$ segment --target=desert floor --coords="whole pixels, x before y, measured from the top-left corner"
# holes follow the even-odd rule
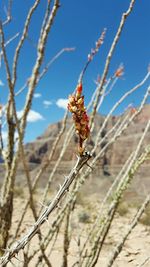
[[[114,263],[113,267],[150,267],[150,227],[144,223],[140,222],[134,229],[126,241],[123,249]],[[78,257],[77,240],[79,233],[81,238],[81,243],[85,241],[86,235],[86,231],[92,222],[93,210],[96,211],[98,206],[98,203],[96,199],[95,195],[91,195],[89,199],[79,199],[75,213],[72,219],[71,228],[72,240],[70,245],[69,256],[69,262],[68,267],[71,267]],[[105,243],[104,249],[102,251],[98,262],[96,266],[100,266],[105,267],[112,252],[115,247],[121,239],[123,235],[128,228],[130,224],[132,219],[136,212],[136,207],[128,207],[127,203],[123,204],[123,206],[121,206],[116,215],[111,229],[108,237]],[[59,235],[53,250],[49,258],[52,264],[52,266],[57,267],[62,266],[63,240],[63,228]],[[15,212],[14,214],[12,228],[11,233],[11,237],[13,237],[16,227],[22,213],[25,202],[25,196],[21,197],[16,197],[14,203],[14,208]],[[33,223],[33,219],[32,214],[30,208],[25,217],[22,229],[18,238],[22,237],[29,230]],[[16,267],[23,267],[23,251],[20,251],[17,257],[20,260],[13,259],[12,262]],[[45,222],[41,229],[42,231],[43,237],[49,228],[54,215],[51,215],[49,219],[49,224]],[[37,248],[38,240],[36,235],[32,240],[30,244],[29,251],[32,252]],[[89,220],[83,221],[79,219],[83,213],[87,213],[91,216]],[[37,256],[35,256],[28,266],[32,267],[36,266]],[[39,205],[38,200],[39,196],[36,194],[37,206]],[[47,254],[51,247],[50,243],[47,250]],[[6,266],[13,266],[10,263]],[[45,265],[38,265],[41,266],[47,266]]]

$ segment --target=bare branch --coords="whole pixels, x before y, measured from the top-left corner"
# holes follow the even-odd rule
[[[138,156],[139,152],[139,151],[144,140],[144,138],[148,130],[150,125],[150,121],[149,121],[142,136],[134,153],[134,155],[130,162],[130,163],[127,169],[119,183],[115,192],[114,193],[114,198],[109,207],[106,214],[105,213],[103,218],[102,216],[102,223],[100,228],[98,228],[98,233],[96,233],[96,238],[92,246],[91,251],[92,254],[90,258],[86,260],[87,264],[87,266],[85,263],[85,266],[90,267],[94,267],[97,261],[99,256],[106,237],[110,228],[117,207],[124,192],[131,182],[131,181],[134,177],[135,174],[140,167],[147,159],[148,155],[150,155],[150,146],[147,146],[144,151],[140,156]]]
[[[144,212],[146,208],[150,202],[150,195],[148,194],[141,206],[134,218],[130,225],[129,225],[127,230],[123,237],[116,247],[115,248],[111,256],[110,257],[109,261],[106,266],[107,267],[111,267],[118,256],[122,249],[124,244],[132,230],[134,229],[138,222]]]
[[[12,247],[1,259],[1,266],[5,266],[5,264],[9,262],[13,256],[14,257],[19,251],[19,250],[23,249],[28,242],[32,239],[37,232],[41,225],[46,221],[48,217],[57,206],[60,201],[66,193],[69,190],[70,186],[75,179],[78,174],[80,170],[87,162],[90,158],[91,157],[89,153],[85,153],[82,157],[79,157],[75,166],[70,173],[64,182],[62,186],[59,190],[54,198],[50,204],[42,213],[37,221],[34,225],[24,237],[19,240],[18,240],[16,244],[12,245]]]
[[[62,49],[48,62],[42,71],[38,76],[37,83],[40,81],[47,72],[49,68],[55,61],[56,60],[65,52],[70,52],[75,50],[75,48],[64,48]],[[29,78],[26,82],[21,88],[15,95],[17,96],[24,91],[27,86],[28,86],[29,80]]]
[[[105,127],[109,119],[112,114],[123,101],[130,95],[142,86],[143,86],[144,83],[149,79],[150,75],[150,71],[148,70],[147,74],[145,76],[141,82],[140,82],[135,86],[128,91],[117,101],[109,112],[104,121],[102,127],[101,127],[99,132],[97,136],[95,144],[97,144],[98,141],[101,135],[101,134]]]
[[[26,121],[28,113],[30,109],[33,95],[36,85],[38,81],[38,76],[39,72],[44,56],[46,41],[47,43],[48,34],[51,28],[54,18],[59,7],[59,0],[55,0],[54,3],[54,5],[48,20],[44,30],[41,36],[40,37],[38,45],[38,50],[37,59],[30,78],[28,87],[29,87],[28,93],[25,104],[24,111],[21,122],[22,135],[24,135],[24,130],[26,126]],[[20,141],[22,141],[21,139]]]
[[[3,22],[3,26],[4,26],[9,23],[11,22],[12,18],[11,14],[12,4],[13,1],[11,0],[9,0],[8,4],[8,8],[5,7],[6,11],[6,15],[7,17],[5,21]]]
[[[19,56],[20,51],[22,47],[28,32],[28,30],[32,16],[37,7],[40,2],[40,0],[36,0],[34,3],[34,4],[29,11],[25,24],[24,29],[22,35],[15,52],[13,64],[13,78],[12,83],[14,88],[16,82],[17,76],[17,64]]]
[[[17,33],[7,41],[5,42],[4,47],[6,47],[8,45],[19,36],[19,33]],[[1,64],[3,53],[4,52],[0,51],[0,68],[1,66],[2,62]]]
[[[105,82],[106,78],[109,68],[109,67],[113,53],[115,49],[119,39],[124,26],[127,18],[130,14],[132,10],[135,3],[135,0],[131,0],[130,3],[128,10],[124,13],[123,14],[116,34],[110,49],[108,54],[107,57],[105,66],[103,74],[101,80],[100,85],[99,85],[96,97],[93,107],[93,110],[91,118],[91,125],[93,124],[94,118],[97,110],[97,106],[99,102],[100,97],[101,97],[103,86]]]

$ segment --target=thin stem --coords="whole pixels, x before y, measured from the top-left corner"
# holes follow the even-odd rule
[[[90,125],[92,126],[97,109],[97,106],[99,102],[99,100],[103,92],[103,86],[105,82],[106,78],[109,68],[110,63],[115,49],[119,39],[124,26],[127,18],[131,12],[135,3],[135,0],[131,0],[130,3],[128,10],[124,13],[123,14],[116,34],[110,49],[108,54],[107,57],[105,66],[103,74],[101,80],[100,85],[99,85],[96,97],[93,107],[93,109],[91,117]]]
[[[24,248],[35,235],[41,226],[42,224],[46,222],[50,214],[55,210],[58,205],[60,201],[68,191],[70,187],[70,186],[73,182],[78,174],[81,168],[87,163],[91,156],[88,152],[81,157],[78,158],[74,168],[73,168],[68,176],[65,180],[63,184],[53,199],[50,203],[48,207],[43,211],[39,218],[33,226],[24,237],[19,240],[14,244],[13,243],[12,248],[10,248],[8,252],[7,251],[1,259],[1,267],[5,266],[20,250]]]

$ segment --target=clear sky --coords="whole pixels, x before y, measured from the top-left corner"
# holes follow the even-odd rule
[[[61,6],[59,9],[49,36],[43,66],[64,47],[75,47],[75,51],[62,54],[53,64],[49,69],[47,73],[36,88],[34,100],[30,114],[26,136],[26,141],[32,141],[45,130],[49,124],[60,120],[63,116],[65,110],[64,105],[69,94],[73,92],[80,74],[91,48],[95,46],[95,42],[104,28],[107,28],[106,38],[103,45],[91,64],[88,69],[84,78],[84,91],[86,104],[87,104],[95,88],[94,81],[98,74],[102,75],[106,57],[120,22],[122,12],[126,11],[130,1],[126,0],[61,0]],[[113,90],[113,93],[107,97],[100,111],[101,114],[106,114],[115,102],[128,90],[141,80],[147,72],[147,68],[150,61],[150,0],[137,0],[133,11],[127,20],[120,39],[112,59],[108,77],[112,75],[120,63],[124,63],[125,71],[123,78],[119,80]],[[36,58],[36,49],[39,32],[43,17],[47,1],[42,0],[32,19],[29,34],[29,39],[25,41],[19,61],[18,76],[16,91],[21,88],[29,77]],[[12,8],[12,22],[5,27],[5,37],[6,41],[19,32],[19,36],[7,46],[7,53],[9,60],[11,66],[15,49],[19,40],[28,10],[35,1],[19,0],[14,0]],[[130,102],[137,107],[149,83],[147,83],[118,108],[115,114],[120,114]],[[0,70],[0,100],[5,105],[8,93],[8,90],[3,61]],[[17,104],[17,109],[20,114],[24,103],[26,90],[16,98]],[[0,17],[4,20],[5,10],[4,5],[8,2],[3,0],[0,4]],[[4,136],[7,129],[3,128]]]

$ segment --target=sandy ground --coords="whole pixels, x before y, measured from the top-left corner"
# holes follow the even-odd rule
[[[150,267],[150,253],[150,227],[139,223],[134,229],[128,238],[123,249],[114,263],[113,267]],[[101,267],[105,267],[111,254],[113,250],[116,245],[121,239],[131,221],[132,216],[133,217],[136,210],[131,208],[126,215],[122,216],[116,214],[111,230],[107,239],[105,245],[104,249],[103,249],[98,262],[96,266]],[[72,223],[73,228],[72,235],[72,240],[70,245],[69,256],[69,262],[68,267],[71,267],[74,262],[76,262],[78,256],[77,241],[78,233],[80,228],[81,234],[81,242],[85,240],[86,236],[86,232],[85,229],[88,228],[88,224],[78,222],[78,212],[74,216]],[[50,257],[50,260],[52,264],[52,267],[62,267],[63,239],[63,235],[64,234],[60,233],[57,241]],[[14,232],[22,210],[25,200],[21,198],[15,200],[15,215],[13,219],[13,225],[11,233],[12,237]],[[33,222],[31,211],[28,211],[24,221],[24,228],[22,229],[21,236],[23,236],[29,229]],[[14,266],[23,267],[23,252],[21,251],[18,255],[19,261],[15,259],[12,260]],[[30,247],[30,253],[37,247],[38,240],[36,235],[31,242]],[[49,226],[46,222],[42,227],[42,231],[43,237],[48,230]],[[37,264],[36,263],[37,257],[35,257],[28,266],[33,267]],[[50,249],[51,243],[48,248],[47,253]],[[12,266],[12,264],[8,264],[7,267]],[[49,222],[52,220],[49,218]],[[42,264],[38,266],[43,266]]]

